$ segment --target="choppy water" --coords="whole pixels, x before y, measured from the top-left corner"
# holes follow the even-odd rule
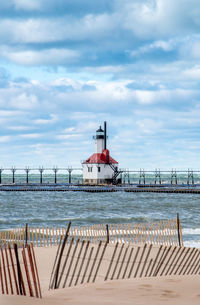
[[[0,192],[0,230],[23,226],[27,223],[33,226],[66,226],[71,219],[73,225],[81,225],[103,223],[151,222],[155,220],[176,218],[177,211],[180,216],[183,232],[184,244],[188,246],[196,246],[200,247],[200,196],[197,194],[173,194],[151,193],[128,193],[124,192],[108,193],[65,192]]]

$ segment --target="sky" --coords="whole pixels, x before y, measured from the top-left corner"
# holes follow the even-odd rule
[[[81,161],[88,158],[94,151],[93,135],[100,125],[107,120],[108,130],[108,147],[112,155],[119,163],[119,167],[133,169],[185,169],[189,168],[200,169],[200,14],[200,0],[194,0],[74,0],[0,0],[0,166],[4,167],[39,166],[80,167]]]

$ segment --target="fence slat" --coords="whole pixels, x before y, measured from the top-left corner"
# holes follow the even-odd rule
[[[38,289],[37,284],[36,276],[35,272],[35,268],[34,267],[32,255],[30,245],[27,245],[27,249],[28,253],[29,261],[30,266],[33,280],[34,287],[35,289],[35,293],[36,297],[39,297]]]
[[[4,289],[3,276],[2,268],[1,259],[0,260],[0,280],[1,284],[2,294],[4,294]]]
[[[7,277],[5,263],[3,252],[3,250],[1,247],[1,251],[2,263],[3,267],[4,279],[5,284],[6,294],[8,294],[8,286]]]
[[[29,290],[30,297],[33,297],[34,296],[31,283],[30,277],[29,273],[28,266],[26,258],[25,250],[23,246],[22,255],[24,264],[26,276],[27,277],[27,281]]]
[[[11,278],[11,274],[10,269],[8,257],[7,248],[5,248],[4,252],[5,250],[5,255],[6,259],[7,267],[9,279],[10,284],[11,294],[13,294],[13,287]]]
[[[8,244],[8,249],[10,257],[11,264],[12,268],[13,274],[15,285],[16,290],[17,294],[18,295],[19,295],[19,291],[17,283],[17,279],[15,270],[14,263],[13,259],[12,252],[10,244]]]
[[[17,266],[18,282],[20,295],[26,295],[26,292],[24,284],[23,277],[21,270],[20,263],[19,264],[18,249],[17,244],[14,244],[14,250],[16,261]]]

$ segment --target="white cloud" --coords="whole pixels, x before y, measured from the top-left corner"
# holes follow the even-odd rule
[[[28,0],[11,0],[13,1],[16,8],[17,9],[21,9],[29,11],[29,10],[33,10],[38,9],[40,8],[40,4],[41,0],[36,0],[32,1]]]
[[[143,120],[138,120],[137,119],[136,124],[138,128],[142,133],[149,134],[157,133],[161,128],[162,127],[162,123],[161,122],[157,120],[147,119],[141,119]]]
[[[188,79],[199,80],[200,78],[200,65],[195,65],[194,67],[187,69],[186,68],[183,72],[183,76],[187,78],[187,79],[190,78]]]
[[[26,93],[21,93],[15,97],[12,97],[10,104],[12,107],[26,110],[27,109],[32,109],[36,107],[39,103],[37,97],[34,95],[29,95]]]
[[[198,32],[199,24],[199,20],[197,17],[200,12],[200,6],[198,0],[190,0],[192,1],[184,0],[166,0],[134,1],[125,1],[125,4],[121,8],[121,15],[123,26],[127,29],[131,30],[138,37],[146,39],[179,35],[180,34],[184,34],[191,33],[194,29],[194,31]],[[120,7],[121,2],[122,1],[118,1]]]
[[[88,132],[94,132],[97,127],[97,124],[95,120],[91,120],[91,118],[88,118],[87,122],[84,122],[80,121],[75,125],[77,126],[70,127],[63,130],[62,132],[67,134],[66,136],[68,137],[68,133],[70,135],[77,135],[78,133],[78,136]]]
[[[31,126],[25,126],[21,125],[23,126],[17,125],[9,126],[11,125],[7,126],[6,125],[6,129],[16,131],[22,131],[31,130],[34,128]]]
[[[39,138],[43,136],[43,134],[35,133],[31,133],[27,134],[22,134],[18,136],[25,139],[35,139]]]
[[[11,140],[11,136],[0,136],[0,143],[4,143],[10,141]]]
[[[55,137],[60,140],[68,140],[72,139],[79,138],[83,135],[80,134],[62,134]]]
[[[97,15],[89,14],[80,19],[68,16],[63,17],[59,18],[41,18],[19,19],[4,19],[0,20],[0,37],[2,42],[11,41],[17,43],[35,43],[56,42],[69,40],[73,41],[80,40],[89,39],[93,41],[99,38],[103,37],[107,37],[110,32],[114,29],[115,25],[115,18],[107,14]],[[36,0],[28,2],[35,2]]]
[[[18,64],[25,65],[49,65],[69,63],[76,60],[79,56],[79,52],[71,50],[65,49],[52,49],[36,51],[32,50],[26,51],[20,51],[14,50],[10,48],[1,48],[2,56],[5,58]]]
[[[23,114],[23,112],[11,110],[0,110],[0,117],[13,117],[18,115]]]
[[[151,91],[140,90],[136,90],[135,92],[135,96],[137,100],[140,104],[151,104],[155,102],[156,94],[155,92]]]
[[[129,52],[131,56],[136,56],[138,55],[147,53],[155,50],[156,49],[160,49],[166,52],[168,52],[174,49],[177,42],[172,40],[165,41],[163,40],[158,40],[152,43],[148,44],[147,44],[133,51],[128,51],[128,54]]]

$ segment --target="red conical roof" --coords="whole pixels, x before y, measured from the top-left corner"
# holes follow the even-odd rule
[[[118,162],[111,157],[109,153],[109,150],[107,149],[105,149],[101,152],[103,153],[95,153],[84,162],[82,163],[87,164],[107,164],[109,163],[114,164],[118,164]]]

